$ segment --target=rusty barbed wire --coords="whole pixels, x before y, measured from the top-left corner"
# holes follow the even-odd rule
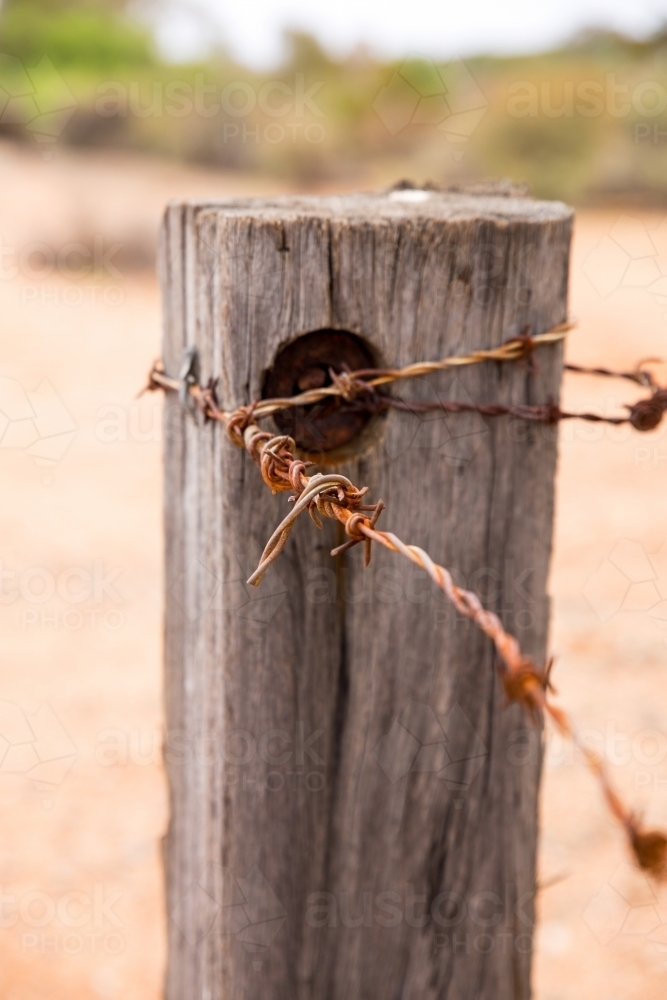
[[[435,361],[414,363],[399,369],[384,369],[374,368],[336,374],[331,385],[310,389],[291,397],[265,399],[256,403],[254,413],[257,420],[267,417],[280,410],[311,405],[333,397],[342,397],[349,401],[360,391],[364,391],[404,379],[422,376],[449,369],[477,364],[488,361],[514,361],[529,358],[537,347],[562,341],[574,326],[574,322],[566,321],[541,334],[530,336],[525,332],[518,334],[496,348],[475,350],[465,355],[456,355]],[[185,382],[189,391],[196,399],[202,389],[191,380],[192,370],[191,362],[186,376],[181,373],[179,379],[170,378],[165,374],[162,362],[157,360],[151,370],[147,384],[141,392],[152,391],[158,388],[180,390]],[[186,358],[192,359],[186,350]]]
[[[178,391],[183,403],[192,402],[207,417],[235,427],[241,436],[244,427],[286,409],[309,406],[328,398],[341,397],[354,409],[376,415],[393,408],[415,414],[430,412],[456,413],[473,412],[486,417],[507,416],[527,421],[552,425],[564,420],[579,420],[616,426],[628,424],[638,431],[647,432],[659,426],[667,409],[667,388],[661,387],[643,365],[660,362],[653,358],[642,360],[633,371],[617,371],[600,367],[590,368],[568,363],[563,368],[569,372],[626,379],[650,390],[652,395],[625,406],[626,415],[613,416],[587,411],[566,411],[553,402],[542,404],[519,404],[479,403],[458,400],[430,402],[404,400],[378,392],[378,387],[398,380],[421,376],[449,368],[480,363],[487,360],[504,361],[531,358],[536,347],[563,339],[574,324],[568,321],[536,337],[519,334],[496,349],[407,366],[401,369],[368,369],[351,372],[329,370],[331,385],[308,390],[291,397],[258,400],[232,411],[221,410],[216,399],[216,381],[211,379],[207,386],[200,386],[192,374],[196,355],[190,348],[178,379],[167,376],[161,361],[156,361],[140,394],[159,389]]]
[[[626,807],[612,786],[604,757],[581,739],[565,711],[550,700],[552,660],[542,669],[523,654],[517,639],[505,630],[499,616],[484,608],[477,594],[456,585],[448,569],[436,563],[421,547],[406,544],[393,533],[380,530],[375,526],[384,506],[383,500],[374,505],[362,503],[368,488],[358,488],[346,477],[337,473],[306,475],[306,464],[294,456],[294,442],[286,435],[272,436],[251,423],[243,434],[245,449],[260,466],[264,481],[274,492],[293,489],[293,508],[274,531],[266,545],[256,569],[247,582],[255,587],[283,549],[300,514],[307,510],[319,528],[323,527],[318,515],[339,520],[350,540],[330,552],[334,556],[361,542],[365,545],[364,566],[370,562],[370,545],[373,541],[404,557],[425,571],[447,597],[459,614],[469,619],[492,640],[498,656],[497,669],[507,703],[517,702],[536,723],[543,713],[550,717],[559,732],[574,742],[592,772],[597,778],[611,813],[624,827],[633,854],[641,869],[657,878],[665,876],[667,867],[667,836],[660,830],[644,829],[638,816]],[[233,429],[230,436],[235,441],[237,432]]]
[[[287,435],[275,435],[258,427],[257,421],[281,409],[318,401],[310,397],[339,395],[353,402],[361,392],[373,394],[382,377],[389,381],[443,369],[444,362],[410,366],[406,369],[390,370],[368,382],[358,380],[359,373],[331,373],[332,386],[307,392],[293,398],[258,401],[227,412],[218,407],[214,380],[200,387],[195,380],[196,355],[190,350],[177,380],[166,375],[160,362],[153,366],[144,392],[162,388],[188,395],[205,417],[222,422],[231,441],[244,449],[259,467],[263,480],[273,493],[291,491],[293,507],[273,532],[248,583],[256,586],[283,549],[299,516],[307,511],[319,529],[322,516],[342,523],[349,540],[331,551],[333,557],[363,542],[365,567],[370,563],[372,541],[402,556],[428,573],[460,615],[472,621],[492,642],[497,653],[496,668],[508,704],[518,703],[535,723],[546,714],[561,734],[573,741],[599,783],[610,811],[624,829],[632,852],[640,868],[656,878],[667,878],[667,836],[661,830],[644,828],[638,815],[629,809],[612,786],[604,757],[581,738],[564,710],[550,701],[552,660],[542,669],[523,653],[516,638],[505,630],[498,615],[484,608],[477,594],[456,585],[448,569],[436,563],[421,547],[407,544],[392,533],[377,529],[377,521],[385,505],[381,499],[375,504],[364,503],[368,487],[359,488],[341,473],[306,473],[309,465],[297,456],[295,441]],[[567,414],[554,405],[505,407],[498,404],[438,403],[408,403],[382,396],[382,404],[417,412],[435,408],[448,412],[477,412],[490,416],[508,415],[547,423],[576,418],[619,424],[627,422],[640,431],[656,428],[667,408],[667,389],[659,387],[648,373],[646,381],[640,367],[632,373],[568,366],[568,370],[630,379],[652,390],[652,396],[628,407],[629,416],[613,418],[594,414]],[[534,347],[523,342],[539,338],[515,339],[511,355],[490,357],[497,352],[477,352],[464,357],[446,359],[449,364],[473,364],[483,360],[516,360],[526,357]],[[555,330],[543,335],[539,343],[553,342],[565,335],[565,330]]]
[[[516,404],[512,405],[476,403],[464,401],[440,401],[432,402],[408,401],[375,393],[370,389],[366,400],[357,398],[352,405],[368,412],[376,414],[394,409],[415,414],[430,412],[457,413],[472,412],[489,417],[508,416],[527,421],[552,425],[564,420],[576,419],[591,422],[615,425],[630,424],[634,429],[645,432],[654,429],[659,425],[667,408],[667,390],[655,387],[651,396],[626,407],[629,412],[624,416],[611,416],[585,411],[564,411],[556,404]]]
[[[662,359],[652,357],[640,360],[633,371],[622,371],[612,370],[605,367],[588,367],[570,363],[563,365],[566,371],[584,374],[625,379],[648,388],[658,388],[652,373],[643,369],[646,364],[663,364]]]

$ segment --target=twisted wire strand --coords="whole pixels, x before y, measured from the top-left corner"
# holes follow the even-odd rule
[[[537,347],[562,340],[575,324],[567,321],[536,337],[522,333],[494,349],[474,351],[467,355],[454,356],[432,362],[419,362],[400,369],[368,369],[337,373],[330,369],[331,385],[305,391],[291,397],[276,397],[257,401],[230,411],[222,410],[217,404],[214,379],[206,386],[199,386],[191,373],[177,379],[166,375],[162,361],[155,361],[142,393],[160,389],[178,391],[182,401],[191,400],[204,416],[234,428],[233,440],[241,444],[244,429],[250,424],[291,408],[312,406],[327,399],[341,398],[356,408],[375,415],[392,408],[415,414],[438,411],[445,413],[475,412],[488,417],[508,416],[527,421],[549,424],[574,419],[617,426],[627,424],[640,431],[651,431],[660,424],[667,409],[667,389],[657,384],[652,374],[644,366],[661,360],[653,358],[642,360],[633,371],[615,371],[601,367],[590,368],[566,363],[565,370],[570,372],[626,379],[650,390],[651,395],[625,407],[626,415],[611,416],[587,411],[564,411],[556,404],[518,404],[478,403],[466,401],[443,401],[431,402],[409,401],[378,393],[378,387],[404,379],[424,376],[438,371],[490,361],[513,361],[530,358]]]
[[[283,549],[299,516],[307,510],[318,527],[322,527],[321,516],[337,520],[343,525],[349,540],[332,551],[332,556],[363,542],[366,566],[369,561],[373,541],[424,569],[461,615],[470,620],[493,642],[497,655],[497,667],[507,703],[518,703],[536,722],[546,713],[563,736],[571,739],[598,780],[610,812],[623,826],[638,866],[658,879],[667,876],[667,836],[661,830],[644,828],[638,815],[627,808],[613,787],[604,757],[581,738],[566,713],[549,699],[551,661],[542,670],[523,654],[515,637],[505,631],[498,615],[484,608],[477,594],[457,586],[448,570],[435,562],[421,547],[407,544],[394,534],[377,529],[376,522],[384,506],[382,500],[374,505],[363,503],[368,488],[358,488],[346,477],[337,473],[306,475],[307,464],[295,456],[296,446],[289,436],[262,431],[256,422],[284,408],[312,404],[330,396],[341,396],[349,400],[362,393],[374,394],[379,385],[448,368],[490,360],[502,361],[524,359],[537,345],[561,340],[573,324],[564,324],[534,338],[518,337],[497,349],[410,366],[402,369],[369,370],[332,376],[333,385],[285,399],[262,400],[226,413],[218,407],[214,383],[200,387],[189,373],[179,379],[169,378],[158,361],[151,371],[146,390],[166,389],[190,396],[205,417],[222,422],[231,441],[244,448],[259,467],[265,484],[275,493],[293,489],[293,507],[273,532],[248,583],[256,586]],[[633,373],[568,366],[571,371],[627,378],[652,390],[652,396],[631,406],[627,417],[608,418],[595,414],[565,413],[554,405],[505,407],[494,404],[445,403],[441,404],[413,404],[390,400],[401,409],[439,409],[449,412],[476,411],[490,416],[509,415],[548,423],[575,417],[614,424],[629,423],[640,431],[656,427],[667,408],[667,389],[661,388],[639,366]]]
[[[344,397],[349,394],[352,388],[371,389],[403,379],[422,376],[453,368],[477,364],[488,361],[515,361],[526,357],[537,347],[561,341],[574,326],[574,322],[566,321],[543,333],[533,336],[522,334],[510,339],[496,348],[475,350],[466,355],[457,355],[435,361],[414,363],[399,369],[366,369],[345,373],[346,378],[336,381],[332,385],[308,390],[291,397],[279,397],[258,401],[254,406],[255,420],[263,419],[281,410],[312,405],[332,397]],[[149,374],[148,383],[143,391],[151,391],[158,388],[180,390],[184,380],[171,378],[165,374],[163,364],[158,360]],[[194,397],[201,396],[202,388],[191,382],[188,389]],[[230,417],[231,413],[217,411],[224,417]]]
[[[363,540],[369,546],[373,541],[400,555],[427,572],[461,615],[471,620],[493,643],[498,655],[498,671],[507,703],[518,702],[535,722],[544,714],[548,715],[561,735],[572,740],[601,786],[604,798],[612,814],[625,830],[632,853],[641,868],[656,878],[665,878],[667,866],[667,837],[662,831],[644,828],[639,817],[626,807],[612,785],[604,757],[581,738],[567,714],[549,699],[551,663],[542,670],[523,654],[516,638],[505,630],[499,617],[493,612],[484,608],[477,594],[456,585],[449,570],[436,563],[422,548],[404,542],[394,534],[376,529],[375,522],[384,504],[361,505],[365,490],[358,490],[347,477],[337,474],[307,476],[302,462],[292,456],[283,437],[265,439],[259,447],[261,465],[263,454],[270,454],[273,464],[263,466],[263,478],[273,489],[296,488],[294,507],[278,526],[267,543],[258,565],[247,582],[257,587],[266,571],[283,549],[300,514],[308,510],[321,528],[314,510],[343,524],[350,541],[332,551],[333,555]],[[245,433],[251,442],[264,433],[256,426]],[[365,510],[373,510],[373,518],[364,515]]]
[[[662,359],[650,357],[639,361],[633,370],[627,371],[617,371],[602,367],[588,367],[570,363],[564,365],[565,370],[572,372],[591,375],[625,379],[648,388],[657,388],[653,374],[644,367],[651,364],[662,364]]]

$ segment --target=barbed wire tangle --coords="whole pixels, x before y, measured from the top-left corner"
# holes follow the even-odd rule
[[[563,410],[555,403],[511,405],[465,401],[407,401],[378,392],[379,387],[404,379],[419,377],[445,370],[491,361],[504,362],[531,359],[536,348],[562,340],[576,324],[567,321],[542,334],[534,336],[522,333],[495,349],[474,351],[467,355],[453,356],[437,361],[412,364],[401,369],[367,369],[350,372],[329,370],[331,385],[308,390],[293,396],[258,400],[230,412],[219,409],[216,397],[216,379],[211,379],[206,386],[199,386],[195,376],[196,350],[186,349],[184,363],[178,378],[168,377],[160,360],[156,361],[150,371],[147,383],[141,393],[161,389],[177,391],[184,405],[192,404],[207,417],[243,429],[252,419],[256,422],[282,411],[309,406],[338,396],[355,409],[375,415],[394,409],[416,414],[430,412],[456,413],[475,412],[486,417],[507,416],[527,421],[552,425],[561,421],[573,419],[616,426],[629,424],[636,430],[645,432],[657,428],[667,410],[667,388],[657,384],[651,372],[644,367],[650,363],[660,363],[660,359],[644,359],[631,371],[615,371],[605,368],[565,364],[564,369],[570,372],[629,380],[650,391],[650,395],[626,406],[627,414],[617,416]]]
[[[625,805],[612,785],[604,756],[582,739],[567,713],[552,702],[551,661],[541,668],[524,655],[516,638],[506,632],[498,615],[484,608],[477,594],[456,585],[449,570],[438,564],[420,547],[407,544],[391,532],[378,529],[377,522],[385,506],[381,499],[374,504],[366,503],[367,487],[359,488],[341,473],[306,473],[310,464],[298,457],[294,440],[287,435],[277,435],[262,430],[257,422],[281,410],[312,404],[335,395],[351,402],[365,396],[370,405],[422,412],[427,409],[454,413],[474,411],[487,416],[510,416],[547,423],[574,418],[615,424],[628,423],[636,430],[647,431],[657,427],[667,409],[667,389],[658,385],[642,363],[629,373],[566,364],[566,371],[628,379],[649,390],[652,395],[630,406],[626,417],[605,417],[597,414],[564,412],[552,404],[507,407],[494,404],[454,403],[408,403],[376,394],[378,385],[484,361],[514,361],[529,358],[537,347],[562,340],[573,324],[565,323],[539,336],[517,336],[499,348],[396,369],[371,369],[355,372],[331,373],[332,384],[288,398],[260,400],[227,413],[218,407],[214,381],[203,387],[196,382],[196,356],[193,350],[188,351],[178,379],[167,376],[160,362],[154,364],[144,391],[163,389],[178,392],[182,402],[191,403],[207,418],[222,422],[231,441],[245,450],[260,469],[263,480],[273,493],[291,491],[292,508],[272,534],[248,583],[256,586],[283,549],[299,516],[307,511],[319,529],[324,517],[341,523],[349,540],[332,550],[333,557],[359,544],[364,544],[364,566],[370,563],[372,542],[402,556],[426,572],[462,616],[472,621],[492,642],[496,651],[496,669],[508,704],[518,703],[535,723],[548,715],[559,733],[573,742],[600,784],[606,802],[613,816],[623,826],[632,852],[640,868],[656,878],[667,878],[667,835],[660,830],[644,828],[639,816]]]

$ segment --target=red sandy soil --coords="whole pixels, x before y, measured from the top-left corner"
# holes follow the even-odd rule
[[[149,160],[58,152],[50,162],[27,148],[0,146],[0,217],[5,251],[0,293],[4,332],[1,376],[12,380],[19,407],[47,379],[67,413],[47,409],[40,435],[72,434],[71,444],[57,462],[38,463],[49,447],[18,436],[16,448],[0,446],[2,478],[2,568],[5,573],[2,610],[4,645],[0,730],[12,745],[1,766],[0,912],[0,992],[5,1000],[150,1000],[160,994],[166,946],[159,848],[168,814],[161,761],[161,453],[158,397],[134,398],[161,341],[158,287],[149,272],[117,275],[40,274],[38,258],[25,258],[16,275],[11,269],[21,250],[38,241],[55,248],[80,239],[150,244],[164,203],[172,196],[277,192],[277,183],[196,171]],[[628,800],[645,811],[646,822],[667,826],[667,532],[664,501],[667,455],[664,429],[645,435],[593,425],[562,424],[555,551],[552,572],[554,677],[560,697],[588,736],[614,754],[613,776]],[[543,789],[535,995],[540,1000],[663,1000],[667,983],[667,896],[631,868],[622,835],[605,810],[598,789],[580,761],[550,736]],[[667,290],[658,280],[667,270],[667,234],[659,213],[579,212],[572,265],[571,306],[581,325],[568,341],[571,360],[629,367],[640,357],[667,355]],[[565,403],[613,410],[638,394],[634,386],[571,375],[566,380]],[[109,441],[109,417],[126,422],[120,440]],[[84,589],[97,559],[98,594]]]

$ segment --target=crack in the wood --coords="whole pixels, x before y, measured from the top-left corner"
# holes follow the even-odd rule
[[[334,265],[333,242],[333,235],[331,223],[328,220],[326,224],[327,234],[327,254],[328,276],[329,319],[329,323],[333,326],[334,320]]]
[[[339,670],[334,722],[333,737],[335,756],[334,790],[340,764],[341,741],[347,707],[349,691],[349,662],[346,629],[346,605],[344,591],[341,578],[346,566],[345,556],[337,556],[336,561],[336,574],[339,580],[337,605],[338,603],[339,635]]]
[[[332,724],[330,780],[330,789],[328,813],[329,818],[325,851],[323,863],[324,889],[328,891],[332,884],[332,870],[334,851],[336,840],[333,822],[336,810],[336,802],[338,797],[342,746],[341,745],[349,696],[349,665],[346,630],[346,610],[342,582],[342,578],[346,562],[344,555],[338,555],[334,560],[337,583],[337,604],[339,635],[339,667]],[[329,975],[326,981],[326,997],[321,1000],[334,1000],[336,989],[336,977]]]
[[[398,271],[399,269],[399,259],[401,251],[403,230],[401,225],[397,225],[396,238],[394,244],[394,255],[392,265],[390,283],[390,290],[389,299],[390,309],[393,310],[394,306],[394,299],[396,291]]]

